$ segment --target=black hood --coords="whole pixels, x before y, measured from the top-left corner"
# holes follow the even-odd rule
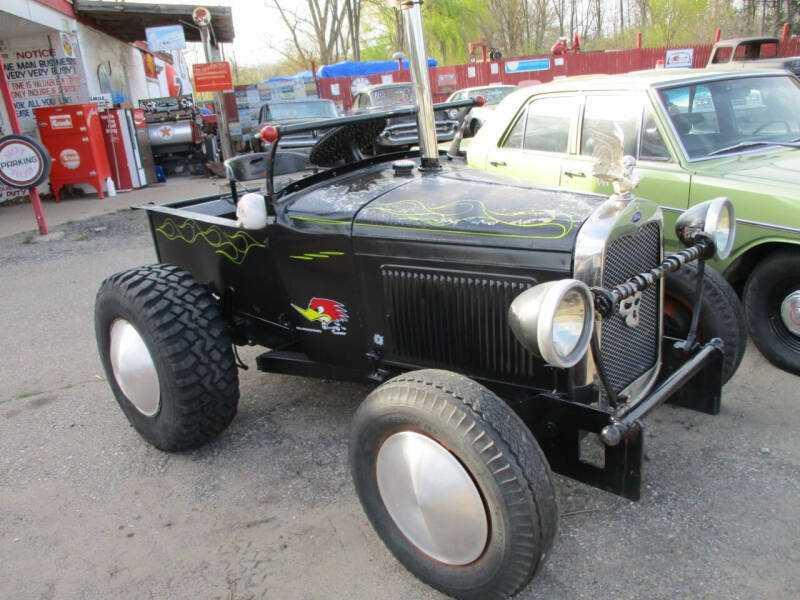
[[[406,175],[395,175],[392,164],[388,162],[322,182],[287,196],[278,211],[290,219],[352,225],[354,236],[429,241],[470,245],[572,252],[577,233],[584,221],[607,197],[602,195],[543,188],[521,180],[496,176],[465,167],[458,161],[444,161],[440,172],[424,173],[415,167]]]
[[[598,195],[535,187],[522,181],[492,176],[469,168],[455,169],[446,167],[436,174],[413,173],[406,184],[390,190],[363,207],[354,218],[354,235],[416,239],[473,245],[522,248],[572,252],[577,232],[584,221],[607,197]]]

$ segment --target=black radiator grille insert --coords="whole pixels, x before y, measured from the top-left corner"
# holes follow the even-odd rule
[[[628,327],[618,312],[602,323],[601,359],[611,387],[617,392],[621,391],[654,365],[658,357],[659,337],[658,325],[660,292],[660,284],[649,288],[642,294],[638,327]],[[622,283],[634,275],[651,269],[659,264],[661,243],[660,226],[655,222],[649,222],[632,234],[623,236],[613,241],[606,251],[602,282],[606,289]]]
[[[519,379],[533,376],[536,359],[519,344],[508,325],[507,316],[509,305],[517,295],[535,284],[532,279],[511,277],[497,277],[402,267],[385,266],[380,268],[386,309],[387,328],[391,335],[390,353],[399,360],[448,367],[458,367],[459,371],[480,375]]]

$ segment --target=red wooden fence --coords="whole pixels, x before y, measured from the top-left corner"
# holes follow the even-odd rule
[[[668,47],[623,50],[619,51],[593,51],[559,56],[543,55],[507,58],[497,61],[451,66],[435,67],[430,69],[434,101],[443,101],[452,91],[467,87],[483,86],[495,83],[516,85],[525,80],[535,80],[544,83],[560,77],[590,74],[613,74],[653,68],[659,60],[664,61]],[[331,99],[348,111],[352,106],[353,94],[351,86],[357,78],[361,84],[366,79],[372,84],[390,82],[407,82],[411,80],[408,69],[359,77],[323,78],[319,80],[320,97]],[[513,63],[524,60],[548,60],[549,68],[543,70],[514,73]],[[693,67],[700,68],[705,66],[710,55],[712,44],[693,46]],[[781,55],[786,56],[800,55],[800,37],[792,37],[781,44]],[[685,46],[673,49],[689,48]]]

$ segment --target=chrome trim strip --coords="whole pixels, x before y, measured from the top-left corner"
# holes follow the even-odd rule
[[[573,276],[590,287],[602,285],[603,266],[607,247],[617,238],[630,234],[649,222],[656,221],[660,224],[661,237],[660,260],[663,261],[663,217],[659,207],[647,201],[640,199],[629,193],[622,196],[615,194],[597,208],[584,223],[576,237],[573,268]],[[661,365],[661,340],[663,336],[663,321],[664,285],[660,285],[661,295],[659,302],[658,344],[656,361],[653,367],[645,372],[628,386],[620,392],[619,396],[628,395],[627,407],[633,406],[643,398],[655,382]],[[576,380],[584,384],[592,384],[595,378],[595,366],[590,352],[574,367],[577,371]],[[596,325],[600,340],[602,340],[602,325],[598,321]],[[633,223],[632,217],[637,211],[641,213],[641,218]]]
[[[746,219],[736,218],[736,223],[739,224],[749,225],[791,233],[800,234],[800,228],[791,227],[767,223]],[[659,206],[663,211],[667,211],[682,214],[686,210],[665,206]]]
[[[800,234],[800,228],[789,227],[785,226],[771,224],[745,219],[741,219],[737,218],[735,222],[739,223],[756,226],[783,231],[791,233],[795,233]]]

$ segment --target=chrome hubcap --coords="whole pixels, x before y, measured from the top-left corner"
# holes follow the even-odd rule
[[[111,325],[110,334],[110,360],[115,380],[122,391],[135,408],[145,416],[154,416],[160,409],[160,390],[157,372],[151,355],[142,337],[131,323],[123,319],[115,319]]]
[[[488,520],[480,494],[470,475],[452,453],[431,438],[415,432],[405,431],[391,435],[385,440],[378,451],[376,469],[378,488],[383,502],[396,525],[417,548],[437,560],[452,565],[470,564],[482,554],[488,538]]]
[[[786,296],[781,305],[781,317],[784,324],[789,331],[794,335],[800,337],[800,290],[797,290]]]

